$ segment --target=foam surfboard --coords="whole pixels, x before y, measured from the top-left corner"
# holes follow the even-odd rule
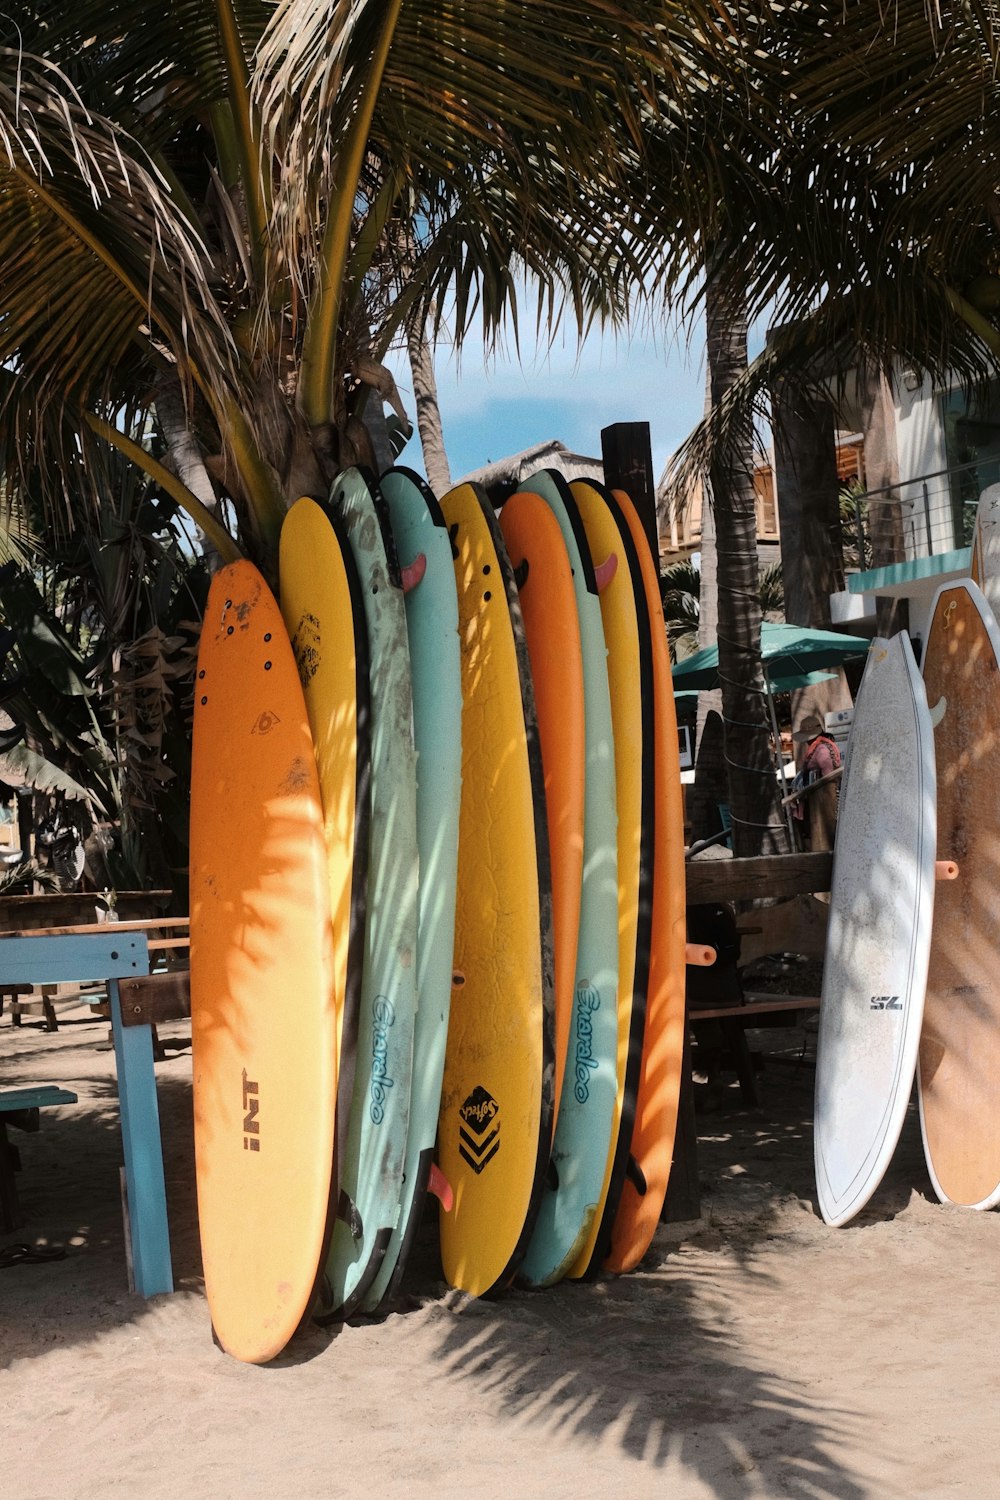
[[[200,1235],[208,1301],[216,1336],[224,1349],[241,1360],[263,1363],[279,1353],[311,1307],[331,1213],[336,1085],[333,939],[321,796],[311,733],[296,665],[279,607],[255,567],[242,560],[220,569],[211,582],[200,643],[195,694],[190,841],[192,1036],[195,1151]]]
[[[814,1154],[819,1209],[827,1224],[844,1225],[864,1207],[881,1182],[898,1142],[912,1091],[926,987],[933,915],[936,847],[936,798],[933,732],[922,681],[907,636],[903,633],[871,645],[856,704],[840,797],[819,1025],[815,1087]]]
[[[440,1217],[443,1272],[452,1286],[478,1296],[503,1287],[516,1272],[531,1233],[551,1144],[553,1074],[551,906],[543,779],[529,666],[513,574],[491,508],[476,487],[463,483],[440,500],[453,548],[458,599],[462,676],[462,783],[453,985],[439,1124],[439,1165],[454,1191],[454,1208]]]
[[[366,1311],[375,1311],[399,1286],[424,1204],[434,1158],[451,993],[461,784],[461,666],[458,631],[458,606],[451,544],[441,508],[422,479],[399,467],[382,475],[380,489],[387,505],[397,554],[407,586],[405,608],[412,681],[414,740],[417,757],[416,819],[419,866],[417,957],[418,1008],[414,1033],[414,1058],[409,1123],[399,1217],[380,1269],[364,1301]]]
[[[614,490],[614,497],[626,522],[639,564],[650,630],[653,685],[654,748],[653,786],[654,828],[652,887],[652,925],[643,1042],[628,1165],[611,1231],[611,1246],[603,1262],[605,1269],[624,1273],[638,1264],[649,1247],[658,1224],[667,1189],[677,1123],[685,1032],[686,922],[683,809],[676,716],[670,660],[656,564],[636,507],[624,492]]]
[[[372,730],[369,852],[364,953],[357,1034],[349,1055],[345,1040],[342,1084],[352,1099],[345,1137],[338,1153],[340,1200],[316,1319],[323,1322],[346,1317],[360,1306],[378,1271],[398,1219],[408,1125],[417,993],[417,887],[416,786],[408,644],[402,583],[385,506],[376,488],[358,469],[342,472],[331,490],[330,509],[343,525],[362,586],[369,651]]]
[[[499,523],[517,583],[535,699],[544,776],[553,906],[555,1029],[555,1118],[557,1122],[572,1017],[582,881],[585,769],[585,738],[583,666],[572,569],[558,521],[540,497],[524,491],[508,499],[500,511]]]
[[[550,631],[545,618],[556,610],[574,610],[576,631],[569,650],[579,649],[583,683],[584,779],[583,852],[572,995],[572,1013],[551,1162],[534,1231],[520,1273],[526,1284],[538,1286],[555,1283],[575,1260],[591,1228],[601,1196],[617,1102],[618,893],[614,749],[605,642],[597,580],[578,508],[561,476],[544,471],[527,480],[529,489],[505,503],[500,523],[515,530],[515,516],[508,513],[517,500],[523,513],[516,526],[524,535],[529,569],[525,586],[525,606],[538,612],[540,630]],[[541,502],[557,526],[569,568],[572,596],[551,594],[548,573],[531,604],[526,595],[539,549],[533,539],[541,527],[536,508],[522,505],[531,498]],[[552,713],[559,714],[559,682],[554,672]]]
[[[599,1212],[569,1276],[578,1278],[599,1265],[609,1249],[612,1224],[618,1207],[628,1165],[642,1053],[650,953],[652,904],[652,863],[655,832],[653,809],[654,745],[651,635],[638,556],[624,517],[610,492],[593,482],[579,480],[570,485],[597,567],[615,555],[619,565],[600,595],[608,659],[616,772],[619,920],[618,1049],[618,1120],[607,1162]]]
[[[1000,628],[980,589],[972,582],[943,586],[935,596],[922,664],[925,689],[933,721],[937,778],[938,859],[958,863],[958,879],[937,885],[926,999],[919,1050],[918,1077],[922,1132],[930,1179],[940,1200],[985,1210],[1000,1202],[1000,983],[997,976],[997,955],[1000,950],[1000,905],[994,863],[1000,835],[1000,809],[995,770],[1000,740]]]
[[[973,536],[971,577],[978,585],[996,615],[1000,609],[1000,483],[986,487],[982,492],[977,507]]]
[[[352,1050],[357,1032],[364,936],[364,909],[367,878],[370,753],[369,671],[363,599],[354,560],[340,526],[314,500],[303,497],[290,508],[282,526],[279,551],[280,602],[303,689],[316,754],[324,816],[334,940],[334,995],[338,1060],[342,1054],[344,1038]],[[339,1094],[337,1139],[345,1136],[350,1099]]]

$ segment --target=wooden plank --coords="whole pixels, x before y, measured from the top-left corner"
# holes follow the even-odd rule
[[[125,979],[120,982],[122,1024],[126,1027],[149,1025],[190,1016],[190,975],[187,969],[160,972],[139,978]]]
[[[188,949],[190,945],[190,939],[187,937],[148,941],[148,948],[150,953],[161,952],[171,950]]]
[[[0,931],[0,938],[23,936],[39,937],[85,935],[97,932],[114,933],[146,932],[189,927],[189,917],[157,918],[104,923],[90,923],[71,926],[57,926],[33,929],[27,934],[20,928]]]
[[[794,854],[780,854],[749,858],[690,861],[686,866],[687,902],[692,905],[755,899],[788,897],[801,893],[830,890],[832,875],[832,852],[822,851]]]
[[[147,939],[142,932],[121,933],[112,928],[93,927],[84,934],[51,937],[39,934],[7,937],[0,941],[0,978],[4,982],[28,982],[36,984],[112,979],[146,973],[149,969]]]
[[[693,1023],[710,1019],[736,1018],[789,1011],[819,1009],[820,999],[815,997],[750,995],[746,1003],[739,1005],[691,1009],[689,1013],[689,1021]]]

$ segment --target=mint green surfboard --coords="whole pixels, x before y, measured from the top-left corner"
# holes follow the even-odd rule
[[[398,1220],[378,1273],[364,1300],[365,1310],[371,1312],[390,1299],[400,1283],[422,1213],[434,1158],[451,997],[462,762],[462,700],[457,598],[451,540],[439,504],[423,480],[403,467],[384,473],[379,485],[388,508],[399,561],[406,581],[405,605],[412,684],[414,739],[417,756],[417,840],[419,856],[417,979],[419,999],[414,1036],[414,1063],[403,1184]]]
[[[339,1089],[349,1092],[350,1106],[346,1137],[337,1143],[341,1200],[327,1261],[324,1289],[314,1315],[320,1323],[345,1318],[361,1306],[377,1275],[397,1222],[403,1179],[410,1100],[417,993],[417,889],[416,784],[408,642],[402,583],[385,502],[372,482],[356,468],[341,473],[331,490],[330,509],[343,525],[361,582],[369,644],[371,723],[371,774],[368,881],[361,991],[356,1038],[343,1037]]]
[[[519,486],[542,497],[556,516],[568,551],[573,574],[583,662],[586,759],[583,877],[572,1024],[550,1169],[532,1238],[519,1277],[530,1286],[552,1285],[572,1266],[590,1231],[601,1197],[614,1123],[617,1089],[618,883],[615,761],[605,637],[594,565],[580,516],[565,480],[555,471],[540,471]]]

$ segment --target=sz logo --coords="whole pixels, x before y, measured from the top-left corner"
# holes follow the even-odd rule
[[[902,1011],[902,1006],[899,997],[895,995],[886,995],[884,996],[871,996],[870,1001],[870,1009],[874,1011],[892,1010],[897,1011]]]

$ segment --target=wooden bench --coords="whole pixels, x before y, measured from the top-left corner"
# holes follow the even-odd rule
[[[77,1094],[53,1085],[0,1091],[0,1225],[5,1233],[15,1229],[22,1223],[19,1206],[15,1173],[20,1168],[19,1151],[8,1139],[7,1128],[12,1127],[31,1133],[40,1129],[40,1109],[77,1101]]]

